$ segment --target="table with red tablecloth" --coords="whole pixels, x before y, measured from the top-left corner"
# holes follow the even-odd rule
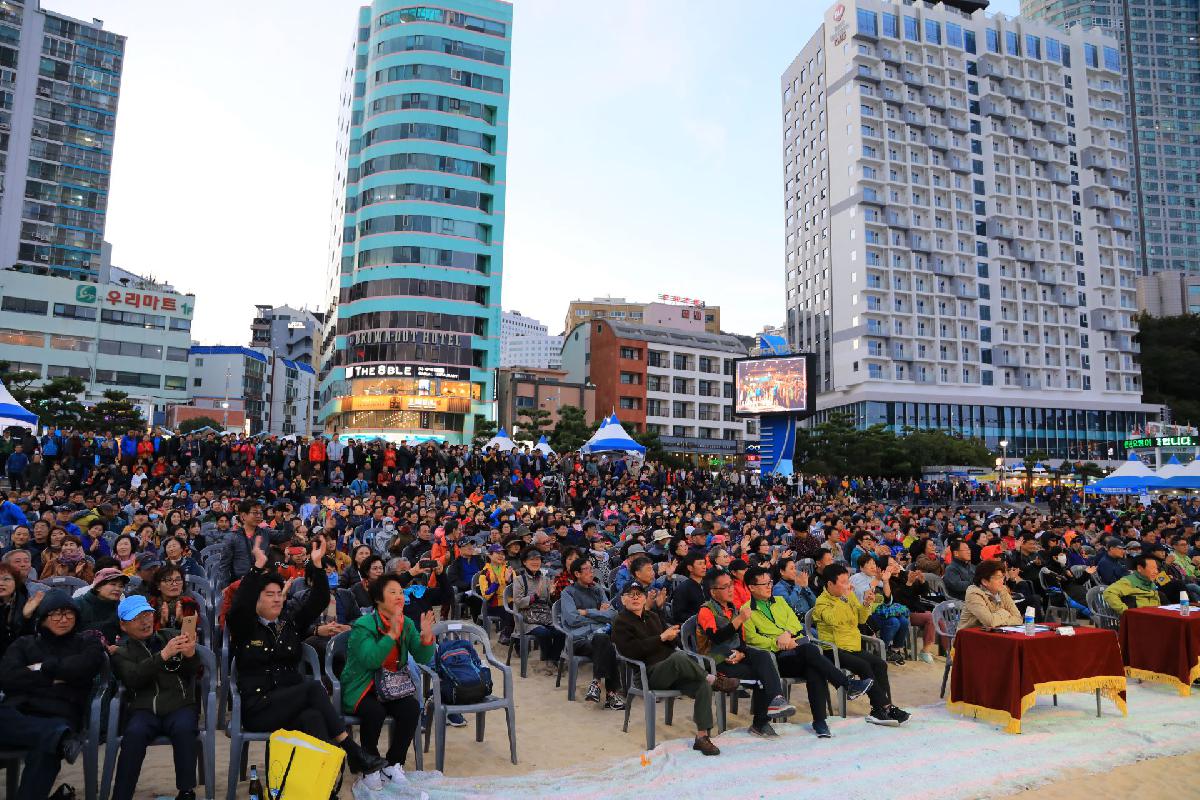
[[[974,628],[959,631],[955,639],[952,662],[951,691],[947,703],[949,710],[1004,726],[1005,732],[1020,733],[1022,714],[1035,704],[1037,696],[1096,691],[1114,702],[1123,714],[1127,712],[1125,701],[1126,678],[1116,632],[1092,628],[1075,628],[1075,636],[1063,636],[1053,630],[1040,632],[1033,636]]]
[[[1183,697],[1191,694],[1191,684],[1200,678],[1200,612],[1185,617],[1177,610],[1148,607],[1128,609],[1120,618],[1120,644],[1126,675],[1132,678],[1173,685]]]

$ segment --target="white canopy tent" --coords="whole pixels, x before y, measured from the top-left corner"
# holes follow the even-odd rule
[[[623,452],[643,455],[646,448],[632,439],[622,426],[615,413],[610,416],[584,445],[580,449],[580,453],[589,454],[607,452]]]
[[[4,384],[0,383],[0,429],[12,426],[22,427],[34,433],[37,431],[38,416],[27,410],[18,403]]]
[[[540,451],[547,457],[554,454],[555,452],[549,444],[546,436],[542,435],[533,449]]]
[[[497,448],[501,451],[506,452],[510,451],[516,447],[515,443],[508,435],[504,428],[500,428],[495,436],[484,445],[485,449]]]

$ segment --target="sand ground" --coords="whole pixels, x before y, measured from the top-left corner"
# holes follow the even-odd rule
[[[514,655],[514,681],[517,700],[518,766],[510,764],[503,713],[489,715],[484,743],[474,742],[474,725],[447,731],[446,775],[458,777],[479,776],[481,788],[486,787],[486,776],[519,774],[540,770],[582,770],[620,758],[637,757],[644,749],[641,701],[634,706],[629,733],[621,733],[623,712],[603,709],[582,700],[591,668],[581,668],[581,685],[575,703],[566,701],[566,675],[560,688],[535,668],[534,654],[527,679],[520,679]],[[1187,797],[1196,788],[1196,776],[1200,774],[1200,751],[1184,755],[1154,759],[1097,773],[1077,772],[1055,782],[1011,796],[1022,798],[1061,798],[1065,800],[1099,800],[1137,796],[1141,800]],[[891,669],[893,695],[901,706],[910,708],[939,702],[938,694],[944,665],[940,659],[932,665],[915,662]],[[154,747],[146,758],[136,798],[175,797],[174,776],[169,747]],[[660,740],[690,735],[690,700],[678,707],[674,726],[663,726],[661,712],[657,729]],[[217,749],[219,798],[224,796],[229,741],[218,732]],[[789,724],[806,725],[810,719],[803,687],[795,687],[792,698],[800,710]],[[63,771],[60,779],[76,786],[82,798],[82,774],[78,764]],[[740,716],[730,718],[730,728],[749,725],[748,702],[742,702]],[[851,704],[850,716],[862,717],[868,709],[864,699]],[[262,745],[251,745],[250,763],[262,764]],[[426,769],[433,769],[433,748],[426,756]],[[1103,743],[1097,743],[1097,758],[1103,758]],[[242,783],[239,796],[244,796],[247,785]],[[411,753],[406,767],[414,768]],[[350,797],[349,789],[343,789],[342,797]]]

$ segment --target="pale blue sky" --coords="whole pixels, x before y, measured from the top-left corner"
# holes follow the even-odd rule
[[[779,76],[815,29],[827,4],[824,0],[601,0],[515,0],[503,306],[542,319],[557,333],[570,299],[608,294],[646,300],[663,291],[721,304],[725,329],[747,334],[783,320],[782,233]],[[322,306],[329,237],[337,97],[360,3],[349,0],[213,0],[200,6],[146,0],[42,0],[45,7],[83,19],[102,17],[107,28],[129,37],[117,132],[107,236],[117,265],[168,280],[198,295],[194,337],[205,343],[246,344],[254,303]],[[1018,0],[993,0],[992,10],[1016,14]]]

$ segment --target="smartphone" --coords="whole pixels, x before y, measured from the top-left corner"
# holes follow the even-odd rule
[[[181,634],[185,634],[189,636],[194,640],[196,639],[197,624],[198,616],[196,615],[181,617],[180,626]]]
[[[436,560],[432,559],[421,559],[419,562],[419,566],[424,569],[434,569],[436,565]]]

